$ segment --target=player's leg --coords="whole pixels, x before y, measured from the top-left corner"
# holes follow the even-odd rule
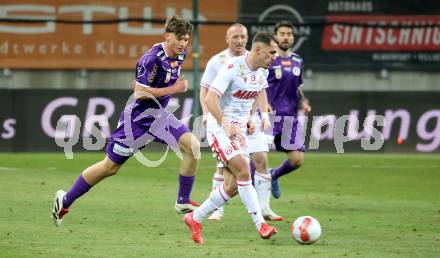
[[[212,183],[212,190],[214,190],[218,187],[224,184],[224,173],[223,171],[225,168],[217,166],[216,171],[213,176]],[[224,214],[224,207],[222,206],[215,210],[208,219],[211,220],[221,220]]]
[[[122,163],[118,164],[113,161],[107,156],[105,159],[90,166],[83,171],[74,182],[68,191],[58,190],[55,195],[54,204],[52,211],[52,217],[54,222],[56,226],[60,226],[62,224],[62,220],[65,214],[67,214],[71,205],[79,198],[87,192],[95,185],[105,178],[112,175],[116,174],[122,165]]]
[[[256,126],[256,131],[252,134],[248,135],[247,140],[247,151],[251,157],[250,168],[253,181],[257,193],[262,214],[265,219],[269,220],[280,221],[284,219],[272,211],[270,207],[271,180],[271,176],[268,167],[268,160],[267,156],[269,151],[268,144],[265,134],[261,130],[260,123],[262,122],[258,119],[253,119]]]
[[[197,223],[201,223],[212,213],[217,210],[221,208],[226,204],[228,200],[237,194],[237,187],[236,180],[232,173],[226,168],[222,168],[223,173],[224,177],[224,183],[213,189],[208,198],[195,210],[193,215],[194,219]]]
[[[263,217],[268,220],[275,221],[283,221],[284,219],[283,217],[278,215],[274,212],[272,210],[270,206],[271,184],[271,177],[270,173],[268,169],[267,154],[269,152],[263,151],[259,151],[261,152],[256,152],[251,154],[251,158],[256,168],[254,176],[254,185],[257,192],[258,197],[261,210]]]
[[[198,160],[200,157],[200,144],[196,137],[184,126],[181,126],[185,128],[179,130],[184,131],[178,139],[178,144],[182,154],[182,160],[180,165],[179,174],[179,185],[178,194],[175,206],[176,211],[179,213],[187,213],[193,211],[198,204],[190,200],[190,196],[194,184]]]
[[[304,137],[302,128],[300,125],[298,120],[294,118],[292,126],[289,130],[283,130],[283,134],[287,132],[287,137],[283,137],[281,133],[274,136],[274,144],[277,151],[281,151],[287,153],[287,159],[282,162],[279,166],[271,170],[272,180],[272,194],[277,200],[281,195],[281,189],[280,185],[279,178],[292,172],[299,168],[302,164],[304,159],[305,146],[304,145]]]
[[[224,183],[213,189],[208,198],[193,212],[189,213],[184,216],[182,220],[186,223],[189,228],[191,232],[191,237],[194,242],[198,244],[203,244],[202,233],[202,224],[205,219],[212,213],[217,210],[223,207],[231,197],[237,194],[236,190],[233,192],[226,193],[226,188],[233,189],[235,183],[235,189],[237,189],[235,177],[229,172],[227,168],[222,168],[224,177]]]
[[[74,201],[89,191],[89,189],[98,183],[103,179],[109,176],[116,174],[120,168],[133,154],[130,148],[125,144],[121,143],[116,139],[126,139],[126,137],[123,123],[119,123],[117,128],[113,133],[106,147],[107,155],[105,159],[90,166],[83,171],[75,181],[67,192],[60,190],[55,194],[54,205],[52,212],[52,217],[56,226],[61,225],[63,216],[69,211],[68,209]],[[145,131],[144,127],[133,123],[131,126],[134,133],[133,137],[137,138]]]
[[[242,202],[245,206],[255,225],[259,233],[262,238],[267,239],[277,232],[276,228],[269,226],[265,221],[262,215],[259,203],[258,198],[257,192],[252,184],[249,165],[249,161],[248,157],[243,154],[235,156],[228,162],[228,166],[231,171],[234,175],[236,179],[237,183],[238,193]],[[227,191],[230,189],[226,189]]]

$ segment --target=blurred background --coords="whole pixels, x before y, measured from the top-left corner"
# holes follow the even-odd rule
[[[108,137],[115,128],[119,114],[131,93],[131,84],[137,59],[155,43],[163,41],[163,25],[167,17],[177,14],[193,21],[195,29],[183,71],[191,86],[190,92],[174,96],[171,106],[179,107],[175,113],[192,128],[192,118],[199,116],[198,93],[200,79],[209,58],[226,48],[225,31],[233,22],[241,22],[249,29],[249,42],[257,31],[273,31],[274,24],[281,20],[289,20],[295,25],[295,44],[293,50],[304,58],[304,91],[310,100],[313,110],[305,123],[307,131],[306,144],[310,151],[336,152],[334,144],[334,124],[341,115],[351,115],[353,119],[347,121],[345,131],[350,140],[344,146],[345,151],[365,152],[360,143],[360,138],[371,138],[372,127],[383,133],[384,145],[369,152],[440,152],[440,5],[434,0],[381,1],[285,0],[272,1],[254,0],[182,0],[126,1],[98,0],[94,1],[74,0],[67,1],[45,0],[35,1],[1,0],[0,8],[0,151],[7,152],[40,151],[62,151],[54,139],[57,121],[66,122],[74,116],[79,118],[81,128],[73,149],[84,151],[83,140],[91,137],[90,128],[92,123],[101,129],[103,138]],[[365,118],[371,115],[383,115],[386,123],[382,126]],[[65,135],[73,138],[75,133],[71,131]],[[100,150],[105,147],[97,144],[94,149]]]

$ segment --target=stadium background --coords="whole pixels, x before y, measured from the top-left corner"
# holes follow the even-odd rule
[[[385,115],[386,124],[383,128],[376,126],[385,136],[385,145],[377,151],[394,152],[438,152],[440,144],[440,89],[439,84],[440,50],[439,8],[435,1],[338,1],[313,1],[313,5],[300,1],[259,1],[233,0],[217,1],[215,5],[206,1],[166,1],[149,1],[142,3],[135,1],[10,1],[4,0],[1,5],[0,42],[0,99],[2,106],[0,113],[0,151],[53,151],[60,150],[53,139],[53,131],[58,120],[64,115],[77,115],[82,123],[80,139],[74,150],[83,150],[81,139],[90,135],[84,130],[84,123],[94,123],[108,136],[116,124],[119,113],[130,93],[136,60],[154,43],[162,41],[163,20],[169,15],[179,14],[190,19],[198,17],[198,28],[188,50],[188,57],[184,65],[184,75],[189,80],[192,90],[186,94],[177,95],[174,103],[182,106],[175,112],[180,117],[196,117],[200,110],[197,97],[198,84],[206,62],[212,55],[225,48],[224,33],[229,24],[236,21],[244,23],[249,29],[250,37],[258,30],[273,31],[273,23],[284,18],[295,24],[295,49],[305,60],[305,90],[310,97],[314,109],[308,120],[308,136],[320,140],[320,146],[316,151],[334,152],[332,129],[334,118],[350,114],[360,119],[359,133],[353,131],[353,141],[345,145],[347,151],[363,151],[358,138],[365,135],[363,122],[368,114]],[[90,115],[106,115],[100,122],[92,121]],[[48,108],[50,103],[56,105],[52,113]]]

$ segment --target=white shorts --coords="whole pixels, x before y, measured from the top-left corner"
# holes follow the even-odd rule
[[[268,142],[267,141],[266,136],[262,130],[261,125],[261,120],[258,116],[254,116],[254,117],[253,121],[255,125],[255,129],[256,129],[254,133],[247,136],[247,153],[252,154],[252,153],[263,152],[268,152],[269,150]]]
[[[238,141],[232,141],[226,134],[222,127],[221,127],[216,123],[207,123],[207,139],[210,146],[213,152],[213,156],[219,161],[217,167],[221,168],[223,167],[227,167],[227,162],[235,156],[242,154],[248,156],[246,149],[246,136],[242,142]]]

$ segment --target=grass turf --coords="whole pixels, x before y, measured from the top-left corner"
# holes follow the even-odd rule
[[[307,153],[305,164],[297,171],[281,179],[282,195],[280,199],[271,201],[273,209],[288,220],[284,222],[271,223],[277,226],[279,232],[273,239],[266,241],[259,238],[249,216],[237,196],[226,206],[224,219],[219,222],[206,221],[204,228],[205,245],[197,246],[192,243],[187,229],[173,209],[177,191],[177,172],[180,162],[174,155],[170,155],[163,164],[156,168],[145,168],[132,158],[116,176],[104,180],[71,207],[71,212],[66,216],[62,227],[55,229],[50,217],[53,194],[59,188],[68,189],[73,181],[85,167],[102,158],[102,154],[84,153],[74,155],[74,160],[66,160],[62,154],[0,154],[0,257],[245,257],[440,257],[440,155],[339,155]],[[302,214],[316,217],[321,223],[323,230],[322,238],[314,245],[302,246],[295,243],[290,237],[289,226],[294,219]],[[201,160],[192,199],[203,202],[210,192],[214,161],[207,152]],[[284,159],[284,155],[271,153],[269,157],[271,167],[277,165]],[[160,155],[152,153],[147,156],[158,159]]]

